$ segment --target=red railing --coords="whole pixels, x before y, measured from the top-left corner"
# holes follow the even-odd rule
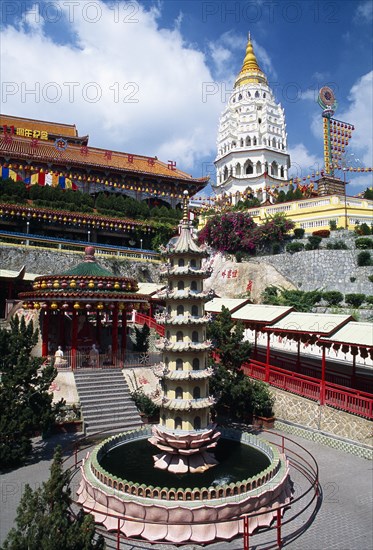
[[[373,392],[373,381],[371,377],[357,374],[353,377],[351,374],[343,373],[333,370],[332,366],[328,362],[328,367],[325,376],[326,381],[330,383],[345,387],[353,387],[359,390],[363,391],[367,390]],[[288,372],[293,372],[296,368],[296,357],[295,353],[293,359],[282,356],[271,349],[271,362],[274,368],[282,369]],[[310,378],[320,380],[321,376],[321,358],[319,359],[320,363],[319,367],[309,362],[302,356],[301,362],[297,369],[297,373]],[[265,351],[259,349],[257,355],[255,358],[258,362],[265,363]]]
[[[158,324],[153,318],[146,315],[135,312],[134,323],[142,325],[146,324],[150,327],[148,328],[153,328],[159,335],[163,337],[165,333],[165,329],[164,326]]]
[[[250,360],[250,362],[243,364],[242,369],[245,374],[251,377],[259,380],[266,381],[271,385],[279,388],[302,396],[345,411],[372,419],[373,419],[373,398],[371,394],[350,388],[333,384],[327,381],[323,384],[321,380],[281,369],[270,365],[268,375],[268,379],[266,380],[266,364],[255,360]]]

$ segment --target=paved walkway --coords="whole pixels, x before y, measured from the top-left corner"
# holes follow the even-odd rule
[[[372,524],[373,512],[373,467],[370,461],[294,436],[284,435],[306,447],[316,457],[320,470],[320,479],[323,491],[323,498],[321,506],[313,522],[297,538],[293,536],[289,538],[297,529],[302,530],[310,514],[301,515],[294,522],[283,528],[284,547],[295,550],[371,550],[373,546]],[[53,451],[56,445],[66,446],[74,441],[74,435],[59,435],[51,438],[45,442],[36,441],[36,456],[33,462],[23,467],[3,475],[1,479],[0,545],[5,538],[14,521],[17,506],[26,482],[34,488],[48,478]],[[250,548],[257,550],[276,548],[274,531],[250,537]],[[120,547],[125,550],[141,550],[147,548],[158,550],[172,550],[173,546],[160,544],[152,546],[144,542],[124,543]],[[208,546],[209,550],[238,550],[243,548],[242,538],[228,543],[217,543]],[[304,482],[296,473],[293,477],[296,491],[301,489]],[[187,545],[182,548],[191,550],[198,549],[197,545]],[[115,543],[108,541],[108,548],[115,548]]]

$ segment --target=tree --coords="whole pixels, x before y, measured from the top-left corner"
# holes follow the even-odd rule
[[[136,328],[135,326],[135,335],[136,341],[134,346],[134,350],[138,352],[142,352],[143,353],[148,351],[149,345],[149,340],[150,330],[149,326],[145,323],[141,329]]]
[[[31,438],[36,431],[46,431],[53,423],[63,403],[62,401],[56,406],[52,406],[52,394],[47,393],[51,383],[58,373],[51,364],[41,368],[42,358],[31,358],[31,351],[38,338],[38,331],[34,331],[32,321],[27,326],[23,317],[19,320],[17,316],[10,321],[10,330],[0,329],[0,370],[2,374],[0,390],[0,468],[12,467],[25,460],[31,451]]]
[[[217,397],[216,409],[219,413],[228,414],[231,419],[245,422],[250,421],[256,409],[268,410],[268,404],[274,402],[266,385],[251,381],[241,370],[241,365],[249,360],[252,345],[247,341],[243,341],[244,329],[242,324],[233,322],[229,310],[223,307],[221,312],[213,322],[208,325],[207,336],[212,340],[219,358],[215,364],[214,373],[210,380],[211,393]]]
[[[228,308],[223,306],[222,310],[215,320],[207,326],[207,337],[212,340],[215,350],[219,355],[221,364],[226,368],[232,371],[238,371],[243,363],[248,360],[251,350],[251,344],[247,341],[243,341],[244,331],[244,327],[242,323],[232,321],[231,315]]]
[[[100,550],[105,548],[105,543],[101,534],[95,542],[95,524],[92,516],[81,512],[74,519],[70,513],[71,499],[71,490],[68,485],[69,479],[69,473],[63,470],[61,448],[57,446],[48,481],[44,482],[41,487],[33,491],[27,483],[17,511],[16,527],[10,530],[2,550],[53,550],[57,549],[72,550]]]
[[[262,300],[264,304],[279,305],[294,307],[295,310],[301,312],[311,312],[314,306],[321,301],[323,294],[318,290],[308,291],[304,291],[292,289],[279,288],[271,286],[266,288],[262,295]]]

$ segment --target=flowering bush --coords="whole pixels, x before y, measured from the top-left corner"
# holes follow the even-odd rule
[[[221,215],[217,215],[210,219],[205,226],[199,233],[199,242],[208,244],[218,251],[223,252],[234,253],[238,251],[245,251],[254,252],[256,245],[256,232],[257,226],[249,214],[241,212],[228,212]]]

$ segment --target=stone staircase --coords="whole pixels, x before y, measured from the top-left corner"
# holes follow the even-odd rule
[[[119,369],[94,369],[74,373],[78,395],[81,405],[82,416],[86,435],[90,435],[103,430],[108,430],[108,433],[116,433],[137,428],[143,425],[140,415],[134,403],[131,398],[128,386],[122,373]]]

